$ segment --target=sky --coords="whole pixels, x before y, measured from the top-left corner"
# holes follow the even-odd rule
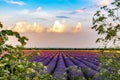
[[[92,18],[94,13],[102,6],[109,5],[111,1],[112,0],[0,0],[0,20],[4,26],[4,29],[10,29],[19,32],[20,34],[25,36],[29,38],[29,40],[27,43],[26,47],[32,47],[37,48],[35,47],[46,48],[94,48],[99,47],[99,44],[96,44],[95,42],[98,37],[97,33],[93,30],[91,29],[92,25]],[[16,45],[18,44],[16,39],[10,37],[10,40],[6,43]]]

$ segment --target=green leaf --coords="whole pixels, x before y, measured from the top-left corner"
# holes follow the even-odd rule
[[[6,34],[12,36],[13,36],[13,31],[11,30],[2,30],[5,31]]]
[[[101,9],[106,9],[107,7],[108,6],[105,6],[101,7]]]
[[[98,20],[102,22],[102,21],[106,19],[106,17],[102,16],[101,17],[100,16]]]
[[[4,27],[3,26],[1,22],[0,23],[0,28]]]
[[[0,37],[0,46],[4,44],[5,42],[3,37],[1,35]]]
[[[100,16],[100,11],[98,11],[93,15],[96,16]]]
[[[26,45],[26,41],[28,41],[28,37],[27,39],[25,36],[22,37],[17,40],[22,44],[22,46]]]
[[[120,14],[119,16],[120,4],[120,0],[113,0],[115,1],[111,3],[111,5],[101,7],[101,10],[97,11],[96,12],[93,17],[93,22],[92,22],[93,24],[92,29],[93,29],[99,34],[97,35],[101,35],[103,37],[101,41],[101,39],[97,39],[96,42],[102,41],[105,46],[111,41],[113,42],[113,44],[117,43],[119,41],[118,38],[120,36],[119,31],[120,33],[120,23],[119,25],[120,21],[120,16],[119,18]]]
[[[5,65],[6,64],[0,63],[0,67],[4,67]]]
[[[12,33],[18,38],[20,38],[20,34],[17,32]]]
[[[105,32],[104,27],[105,26],[101,25],[95,30],[98,31],[98,34],[104,34]]]
[[[120,24],[117,24],[115,27],[116,32],[117,31],[120,30]]]
[[[97,25],[95,25],[91,28],[94,29],[98,28],[97,27]]]

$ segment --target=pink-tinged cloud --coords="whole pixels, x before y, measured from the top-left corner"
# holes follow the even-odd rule
[[[81,8],[77,10],[74,11],[77,13],[83,13],[86,8]]]
[[[36,34],[38,33],[33,33],[21,34],[26,36],[30,39],[29,40],[26,46],[27,47],[40,47],[45,48],[43,47],[48,48],[58,48],[56,47],[61,48],[65,48],[63,47],[70,48],[76,48],[74,47],[79,48],[86,48],[97,47],[97,43],[96,45],[95,40],[97,39],[96,34],[95,32],[81,32],[76,34],[70,33],[59,33],[61,34],[57,33],[44,33]],[[13,40],[10,41],[13,42]]]
[[[72,32],[81,32],[82,30],[82,24],[79,22],[78,22],[75,27],[72,28]]]
[[[110,0],[101,0],[96,4],[99,6],[106,6],[110,4]]]

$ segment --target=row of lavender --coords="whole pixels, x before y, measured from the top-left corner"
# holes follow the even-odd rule
[[[32,61],[41,62],[43,63],[43,65],[47,66],[47,72],[51,74],[56,78],[59,78],[61,80],[72,80],[74,78],[80,77],[82,80],[82,78],[88,80],[90,78],[94,79],[95,80],[99,80],[99,77],[95,77],[94,75],[98,72],[99,72],[99,66],[98,55],[100,55],[96,52],[92,51],[93,52],[79,51],[68,51],[54,50],[56,51],[52,50],[48,50],[44,51],[41,51],[40,54],[42,55],[34,57],[30,60]]]

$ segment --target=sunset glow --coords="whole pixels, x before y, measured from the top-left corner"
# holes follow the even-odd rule
[[[105,5],[109,5],[113,0],[29,0],[0,0],[0,9],[1,7],[0,14],[0,21],[4,24],[4,28],[7,29],[11,29],[15,31],[19,32],[29,38],[28,44],[25,46],[30,47],[81,47],[79,48],[86,47],[98,47],[98,46],[95,42],[98,36],[95,31],[94,32],[91,28],[92,24],[92,18],[95,12],[100,9],[100,7]],[[15,40],[10,40],[10,44],[12,44],[14,41]],[[82,44],[85,43],[87,44]],[[91,45],[93,46],[88,46]]]

